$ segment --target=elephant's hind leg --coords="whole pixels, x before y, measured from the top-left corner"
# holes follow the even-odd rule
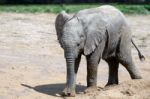
[[[132,58],[130,54],[128,54],[127,53],[126,58],[120,58],[120,63],[126,68],[130,75],[132,79],[141,79],[142,78],[137,68],[132,60]]]
[[[118,70],[119,64],[118,60],[114,57],[115,58],[110,58],[105,61],[108,63],[109,67],[109,73],[108,84],[107,82],[106,86],[117,84],[118,84]]]
[[[131,52],[131,38],[129,34],[127,36],[127,33],[124,33],[124,37],[123,35],[120,41],[120,44],[118,50],[117,57],[120,63],[126,68],[130,75],[132,79],[138,79],[142,78],[139,72],[132,59]]]

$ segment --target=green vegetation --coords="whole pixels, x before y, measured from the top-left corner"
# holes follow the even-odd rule
[[[150,14],[150,5],[116,5],[117,9],[118,8],[123,12],[129,14]]]
[[[76,5],[78,4],[74,5],[76,4],[64,5],[56,5],[52,4],[54,5],[0,5],[0,12],[10,12],[25,13],[57,13],[63,10],[65,10],[69,12],[70,13],[74,13],[82,9],[89,8],[97,7],[103,4],[80,4]],[[130,14],[150,14],[150,5],[146,4],[142,5],[133,5],[117,4],[111,4],[114,6],[120,9],[123,13]]]

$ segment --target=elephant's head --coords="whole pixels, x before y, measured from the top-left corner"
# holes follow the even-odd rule
[[[77,16],[76,15],[72,17],[65,12],[63,11],[57,16],[55,24],[57,35],[59,42],[61,46],[65,51],[65,56],[68,55],[68,50],[70,53],[70,55],[74,56],[72,57],[77,57],[80,52],[83,52],[83,54],[88,55],[94,51],[103,38],[103,35],[106,31],[106,26],[104,26],[104,22],[99,18],[93,20],[96,20],[88,23],[84,19]],[[86,20],[91,20],[87,18]],[[101,22],[101,23],[99,22],[100,20]],[[101,27],[98,27],[99,26]]]
[[[55,24],[57,35],[59,42],[61,46],[64,50],[65,52],[65,56],[66,58],[70,57],[75,58],[79,55],[78,54],[82,52],[84,47],[85,40],[85,36],[83,27],[81,21],[77,18],[79,17],[74,16],[72,17],[70,16],[65,12],[64,11],[62,12],[57,16]]]

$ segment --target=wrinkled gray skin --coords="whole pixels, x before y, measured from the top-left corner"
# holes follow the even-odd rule
[[[76,14],[73,17],[69,15],[65,12],[64,11],[59,14],[56,19],[55,26],[56,26],[56,30],[59,42],[61,46],[64,50],[65,58],[66,58],[67,72],[67,78],[66,87],[63,92],[63,95],[70,96],[75,96],[75,90],[76,76],[78,69],[81,57],[81,55],[85,55],[87,62],[87,92],[96,88],[97,80],[97,75],[98,65],[101,59],[105,60],[108,63],[109,67],[109,76],[107,85],[118,84],[118,67],[120,62],[125,68],[126,68],[130,75],[132,79],[140,79],[141,77],[139,72],[135,66],[133,60],[132,62],[131,49],[131,32],[129,27],[123,14],[117,9],[111,6],[105,5],[107,6],[102,6],[97,8],[81,10]]]

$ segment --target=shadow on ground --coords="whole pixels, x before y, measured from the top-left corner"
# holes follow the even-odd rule
[[[58,96],[55,94],[60,94],[63,90],[65,88],[65,84],[60,83],[58,84],[52,84],[40,85],[33,87],[29,85],[24,84],[20,84],[23,86],[34,90],[41,93],[53,96]],[[81,85],[77,85],[76,88],[77,94],[79,92],[83,92],[86,88],[86,86]]]

